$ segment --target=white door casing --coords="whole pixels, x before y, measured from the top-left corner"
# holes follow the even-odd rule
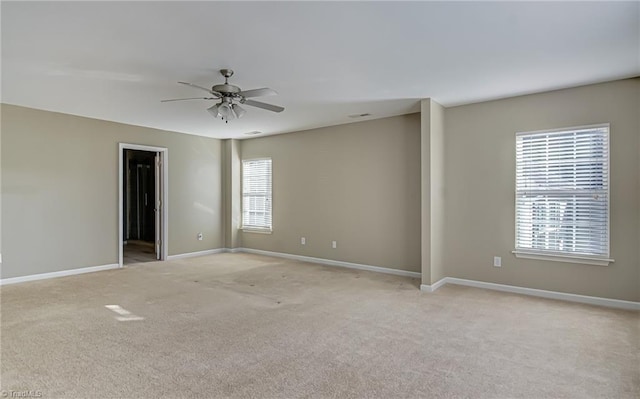
[[[123,166],[124,152],[125,149],[148,151],[157,153],[156,172],[156,205],[158,210],[155,214],[156,222],[156,253],[159,260],[166,260],[168,255],[168,148],[126,143],[119,143],[118,168],[118,261],[119,267],[123,267],[123,222],[124,214],[123,210],[124,206],[123,195],[123,174],[124,170]]]
[[[154,212],[155,220],[155,251],[157,260],[161,260],[162,236],[162,222],[161,224],[162,201],[161,196],[162,192],[161,181],[162,183],[161,174],[162,168],[161,153],[157,152],[155,156],[155,170],[154,174],[155,182]]]

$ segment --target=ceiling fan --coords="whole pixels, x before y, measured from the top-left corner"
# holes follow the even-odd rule
[[[215,85],[210,89],[190,83],[184,82],[178,82],[178,83],[196,88],[207,92],[214,97],[201,97],[161,100],[161,102],[166,102],[201,99],[202,100],[217,100],[215,104],[206,110],[215,117],[219,117],[228,124],[228,119],[240,118],[247,112],[239,104],[247,105],[275,112],[281,112],[285,109],[279,106],[248,99],[250,98],[263,96],[276,95],[277,92],[269,88],[262,88],[242,91],[238,86],[229,84],[228,80],[235,72],[230,69],[221,69],[220,72],[225,79],[224,84],[219,84]]]

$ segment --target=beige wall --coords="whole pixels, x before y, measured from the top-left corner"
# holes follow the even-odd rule
[[[7,105],[2,105],[2,154],[1,161],[3,253],[2,278],[7,278],[84,267],[118,263],[118,142],[168,147],[169,163],[169,235],[168,250],[170,255],[218,248],[222,245],[221,208],[221,144],[217,140]],[[197,232],[204,232],[204,241],[197,241]]]
[[[640,300],[640,162],[640,79],[632,79],[451,108],[445,111],[445,191],[446,207],[445,266],[447,276],[571,293],[635,301]],[[531,260],[515,258],[511,253],[514,248],[514,226],[515,132],[607,123],[611,124],[610,138],[611,170],[611,256],[616,261],[607,267],[579,264]],[[502,256],[502,268],[492,267],[493,256]]]
[[[421,128],[421,178],[421,271],[421,284],[426,285],[431,285],[431,225],[431,165],[431,99],[423,99],[421,102]]]
[[[240,234],[239,229],[241,221],[241,170],[240,147],[240,141],[233,139],[226,139],[222,141],[222,174],[223,216],[223,236],[225,248],[232,249],[240,247]]]
[[[269,157],[273,158],[273,234],[242,233],[243,247],[420,272],[420,114],[407,115],[268,137],[244,140],[240,143],[242,159]],[[331,249],[331,240],[337,240],[338,249]],[[302,246],[299,239],[306,236],[307,244]]]
[[[423,275],[423,283],[430,284],[445,276],[632,301],[640,301],[640,79],[632,79],[444,109],[431,101],[422,113],[267,137],[221,143],[217,140],[11,106],[2,105],[1,157],[3,278],[105,264],[117,263],[117,142],[124,142],[169,147],[169,254],[238,246],[420,272],[426,258],[429,276]],[[570,263],[529,260],[514,258],[514,202],[515,132],[604,123],[611,123],[611,256],[616,261],[607,267]],[[274,234],[236,233],[240,203],[239,160],[266,156],[273,158]],[[502,268],[492,267],[493,256],[502,256]],[[426,228],[420,224],[425,209],[429,211]],[[421,242],[421,230],[428,235],[428,246]],[[420,139],[426,127],[429,132],[429,142]],[[206,239],[197,242],[196,233],[201,231]],[[338,241],[338,249],[331,249],[331,240]],[[308,240],[305,246],[299,245],[302,235]]]
[[[1,213],[2,205],[2,189],[1,191],[2,183],[2,175],[1,171],[2,159],[1,155],[2,151],[1,142],[2,144],[2,129],[0,128],[0,266],[2,263],[1,255],[2,253],[2,232],[3,228],[2,221],[2,211]],[[2,116],[1,107],[0,109],[0,126],[1,128],[2,122]],[[0,271],[0,277],[1,275],[1,269]]]
[[[444,115],[445,109],[439,104],[430,100],[430,110],[429,114],[430,126],[430,181],[422,184],[430,184],[430,211],[431,215],[430,236],[431,243],[430,260],[430,279],[427,283],[423,276],[423,283],[432,284],[440,280],[446,276],[444,253],[444,246],[446,222],[446,203],[444,195],[444,188],[446,183],[444,167],[445,157],[444,145],[446,128],[444,124]]]
[[[445,205],[444,190],[445,179],[444,170],[444,145],[445,137],[444,114],[445,108],[431,99],[422,99],[421,104],[421,210],[422,215],[421,242],[422,284],[428,286],[446,277],[444,254]]]

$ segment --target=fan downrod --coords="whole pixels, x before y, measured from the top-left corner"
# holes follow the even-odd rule
[[[232,76],[233,76],[234,72],[232,69],[221,69],[220,72],[225,78],[225,80],[226,80]]]

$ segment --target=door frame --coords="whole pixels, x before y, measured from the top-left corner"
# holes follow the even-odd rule
[[[118,220],[118,264],[121,269],[123,266],[123,238],[124,234],[123,230],[124,208],[123,190],[124,176],[123,159],[124,161],[124,150],[140,150],[158,153],[160,158],[160,167],[159,167],[161,182],[161,204],[160,225],[161,231],[160,260],[167,260],[168,252],[168,160],[168,149],[169,148],[119,142],[118,159],[118,211],[119,215]]]

